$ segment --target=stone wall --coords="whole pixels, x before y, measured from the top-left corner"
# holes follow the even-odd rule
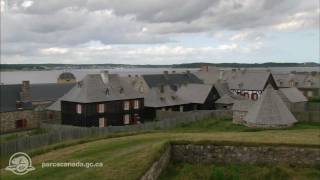
[[[156,180],[164,169],[167,167],[169,162],[170,162],[171,156],[171,147],[169,146],[159,159],[160,160],[155,161],[145,174],[142,176],[140,180]]]
[[[180,161],[190,163],[234,163],[239,164],[243,163],[256,164],[271,164],[269,165],[278,164],[301,165],[320,165],[320,148],[302,147],[276,146],[258,145],[260,146],[248,146],[240,145],[242,146],[230,145],[215,145],[211,144],[207,145],[183,144],[173,144],[171,147],[171,156],[173,161]]]
[[[20,110],[22,111],[4,112],[0,113],[0,121],[1,127],[0,134],[17,131],[35,128],[39,127],[41,118],[41,112],[36,112],[32,110]],[[27,120],[27,124],[25,128],[21,128],[17,129],[16,126],[16,120],[20,120],[21,119],[25,119]]]
[[[235,111],[234,109],[233,114],[233,123],[238,124],[243,124],[245,123],[244,118],[248,112],[246,111]]]

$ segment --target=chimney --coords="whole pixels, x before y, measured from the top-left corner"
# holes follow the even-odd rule
[[[219,73],[219,80],[222,80],[223,78],[224,70],[220,70]]]
[[[201,67],[201,71],[206,72],[210,71],[209,70],[209,69],[208,65],[204,65]]]
[[[30,86],[30,81],[22,81],[22,85],[21,89],[20,96],[22,102],[31,102]]]
[[[101,71],[101,77],[102,79],[105,84],[108,84],[109,80],[109,73],[106,69],[105,71]]]

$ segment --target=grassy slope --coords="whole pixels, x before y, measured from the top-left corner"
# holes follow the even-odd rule
[[[90,178],[107,179],[137,179],[148,169],[155,159],[159,157],[163,148],[165,143],[169,140],[179,140],[202,141],[206,140],[215,141],[253,142],[293,144],[320,145],[319,129],[316,125],[312,130],[311,126],[307,128],[287,130],[269,130],[254,132],[235,132],[243,130],[231,130],[234,132],[221,132],[212,126],[211,128],[205,127],[208,131],[204,133],[189,132],[181,129],[186,127],[182,127],[166,132],[152,133],[99,140],[63,148],[37,155],[32,156],[33,164],[37,169],[23,176],[17,176],[7,171],[1,170],[1,175],[6,179],[57,179],[63,177],[66,179],[86,179]],[[104,166],[100,168],[41,168],[41,162],[79,162],[103,162]],[[201,128],[202,127],[198,127],[193,130]],[[211,123],[210,121],[203,123]],[[194,126],[198,126],[196,123]]]

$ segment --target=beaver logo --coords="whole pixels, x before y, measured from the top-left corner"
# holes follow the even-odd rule
[[[21,152],[17,152],[10,157],[9,164],[5,169],[11,171],[15,174],[19,175],[23,175],[31,171],[36,169],[32,166],[32,162],[30,157],[25,153]]]

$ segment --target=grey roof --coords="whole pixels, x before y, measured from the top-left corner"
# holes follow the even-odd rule
[[[98,102],[112,101],[116,100],[131,99],[142,98],[144,97],[134,90],[126,81],[122,79],[116,74],[111,74],[107,75],[108,77],[108,82],[105,83],[101,75],[99,74],[88,74],[83,80],[78,83],[66,94],[60,99],[63,101],[67,101],[83,103]]]
[[[273,74],[276,82],[279,87],[290,87],[289,81],[295,81],[293,82],[297,84],[295,86],[299,88],[320,88],[320,72],[310,72],[312,73],[306,72],[301,72],[297,73],[291,72],[293,73],[281,73]]]
[[[61,97],[66,93],[73,87],[75,86],[75,83],[69,83],[63,84],[52,83],[48,84],[32,84],[30,85],[30,89],[31,97],[33,102],[38,101],[49,101],[56,100]]]
[[[0,112],[12,111],[16,110],[16,101],[18,101],[20,100],[20,96],[21,86],[20,84],[16,84],[12,85],[0,85],[0,103],[1,101],[0,108]]]
[[[262,71],[256,70],[239,70],[237,71],[228,71],[224,72],[224,76],[223,77],[228,83],[230,89],[236,89],[255,90],[263,90],[266,86],[269,77],[272,76],[270,72],[261,70]]]
[[[233,111],[249,111],[249,110],[253,105],[255,102],[252,100],[247,99],[244,99],[240,100],[235,100],[232,108]]]
[[[207,70],[201,70],[195,73],[197,77],[204,81],[205,84],[216,84],[222,81],[223,83],[223,81],[227,82],[230,89],[236,89],[257,90],[264,90],[265,87],[269,77],[272,76],[271,72],[264,70],[251,70],[247,69],[239,70],[241,69],[225,70],[221,70],[215,67],[208,67],[210,68],[206,71]],[[217,89],[219,92],[218,88]]]
[[[223,71],[221,71],[216,67],[212,66],[208,66],[207,68],[202,69],[197,72],[193,73],[206,84],[213,84],[217,83],[220,78],[221,78],[220,76],[222,72]]]
[[[281,88],[279,89],[280,93],[281,93],[292,103],[300,102],[304,102],[308,101],[306,97],[304,96],[302,92],[297,89],[298,88],[292,87],[294,88]]]
[[[205,102],[210,92],[213,87],[213,85],[199,84],[188,84],[180,87],[176,93],[177,93],[177,95],[186,101],[192,103],[199,103],[201,104]]]
[[[230,94],[228,95],[232,94],[232,93],[229,88],[228,83],[224,81],[225,82],[218,82],[214,84],[215,87],[217,91],[221,98],[223,95]]]
[[[168,86],[164,86],[164,90],[165,91],[161,92],[159,87],[150,88],[149,92],[145,95],[145,106],[148,107],[161,107],[172,106],[186,104],[190,103],[186,101],[180,97],[176,95],[176,93],[167,85]]]
[[[298,122],[297,121],[278,94],[277,90],[275,90],[270,86],[268,86],[263,93],[260,99],[256,101],[256,103],[249,109],[248,113],[245,117],[244,119],[248,125],[253,126],[257,126],[257,127],[261,126],[263,127],[270,126],[270,127],[282,125],[290,125],[296,122]]]
[[[223,96],[218,99],[215,103],[220,104],[233,104],[237,101],[239,100],[243,100],[247,99],[243,96],[230,94],[224,94]]]
[[[147,84],[150,88],[154,87],[158,87],[162,85],[179,86],[183,84],[194,83],[198,84],[203,83],[199,78],[192,73],[176,73],[174,74],[158,74],[142,75]]]
[[[63,84],[49,83],[47,84],[31,84],[30,87],[30,92],[31,100],[32,102],[47,101],[53,101],[64,95],[67,92],[75,85],[73,84]],[[14,111],[18,110],[16,108],[16,102],[21,100],[20,94],[21,90],[21,84],[14,84],[12,85],[0,85],[0,93],[1,101],[0,112]],[[29,104],[25,104],[24,103],[23,108],[31,108],[31,103]]]

